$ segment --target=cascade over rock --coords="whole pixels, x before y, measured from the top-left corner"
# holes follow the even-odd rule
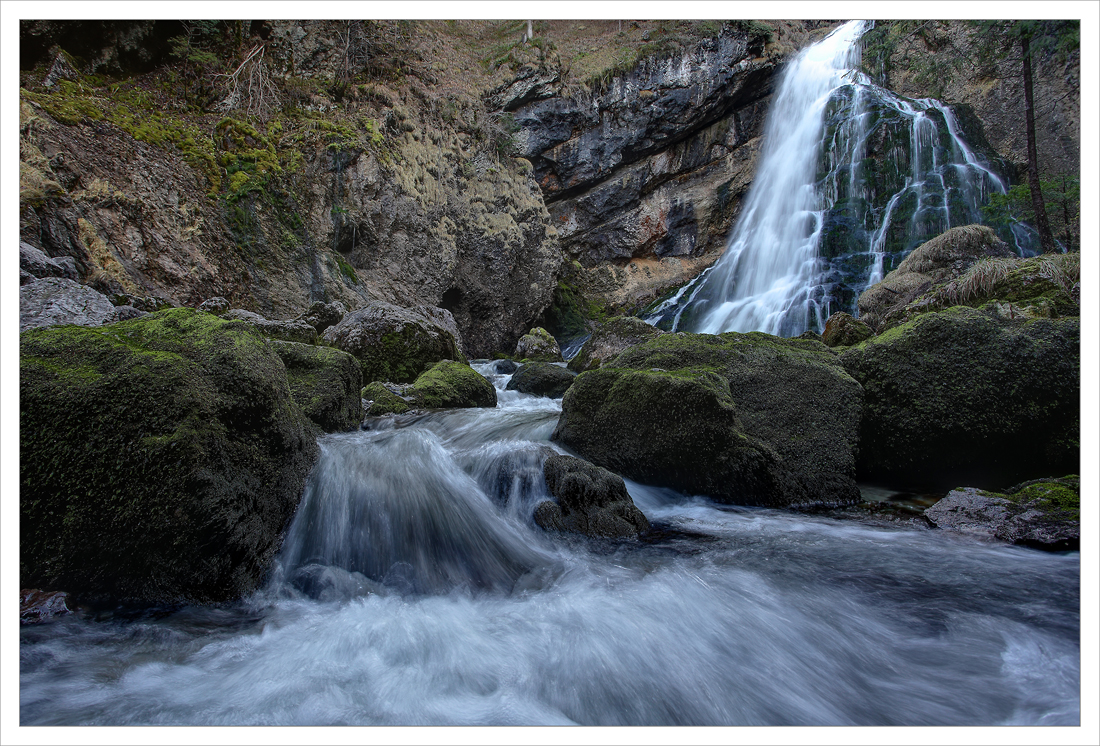
[[[777,506],[851,503],[860,497],[855,482],[855,454],[862,402],[861,387],[843,370],[836,355],[818,341],[781,339],[760,333],[709,335],[666,334],[626,350],[604,367],[581,374],[564,397],[562,415],[552,437],[594,463],[641,482],[655,484],[732,503]]]
[[[861,424],[858,470],[861,478],[911,488],[945,488],[968,483],[996,488],[1050,473],[1075,473],[1079,470],[1080,320],[1076,318],[1011,320],[989,311],[957,306],[940,312],[928,313],[841,353],[843,367],[864,389],[864,406]]]
[[[236,599],[256,589],[274,557],[317,454],[316,430],[293,399],[283,363],[263,338],[242,322],[226,322],[206,313],[180,308],[99,328],[67,327],[29,330],[20,338],[20,585],[145,602],[218,602]]]

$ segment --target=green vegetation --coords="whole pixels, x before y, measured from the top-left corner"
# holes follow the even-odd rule
[[[1040,180],[1042,198],[1053,235],[1067,252],[1080,249],[1080,183],[1077,177],[1064,174]],[[996,229],[1003,231],[1016,221],[1034,224],[1036,219],[1030,187],[1025,183],[1011,186],[1006,194],[992,194],[987,205],[980,208],[985,222]]]

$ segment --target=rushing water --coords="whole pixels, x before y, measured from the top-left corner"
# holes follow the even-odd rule
[[[933,99],[907,99],[876,85],[858,70],[860,58],[859,38],[868,24],[853,20],[799,54],[785,70],[769,114],[757,173],[722,257],[713,267],[652,312],[648,319],[662,328],[710,333],[759,331],[793,337],[810,328],[821,330],[832,311],[856,312],[858,293],[881,280],[911,249],[952,227],[981,221],[980,208],[993,192],[1005,193],[1006,181],[968,144],[952,109]],[[1022,225],[1011,238],[1020,254],[1033,253]]]
[[[507,379],[477,365],[498,387],[498,407],[381,420],[369,431],[325,436],[320,459],[265,590],[222,608],[155,609],[103,618],[75,615],[21,631],[20,724],[252,724],[444,724],[971,725],[1079,723],[1079,556],[997,545],[913,525],[888,526],[773,510],[736,508],[628,482],[629,491],[655,527],[643,540],[614,542],[545,534],[532,523],[531,511],[547,494],[541,471],[561,403],[503,390]]]

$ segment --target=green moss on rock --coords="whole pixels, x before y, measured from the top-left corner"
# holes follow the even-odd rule
[[[563,399],[563,413],[553,437],[589,460],[632,479],[706,495],[725,502],[783,506],[795,504],[843,504],[859,499],[854,479],[854,455],[861,403],[861,389],[841,368],[836,355],[818,341],[784,339],[760,333],[711,335],[677,333],[663,335],[626,350],[602,368],[580,374]]]
[[[293,342],[272,340],[271,344],[284,363],[292,395],[307,416],[326,432],[336,432],[354,429],[362,419],[362,405],[359,393],[362,381],[360,364],[353,356],[336,349]]]
[[[407,412],[410,408],[408,403],[385,387],[381,381],[374,381],[361,389],[361,399],[373,402],[367,413],[370,416],[379,416],[387,414],[401,414]]]
[[[525,365],[513,374],[506,388],[524,393],[551,398],[560,398],[573,383],[575,375],[562,367],[548,363],[533,362]]]
[[[467,364],[448,360],[444,360],[432,366],[417,378],[410,392],[422,407],[435,408],[495,407],[497,402],[496,391],[490,382]]]
[[[258,587],[299,499],[307,472],[317,456],[316,430],[293,400],[283,363],[264,339],[243,322],[229,322],[192,309],[179,308],[98,328],[58,327],[27,331],[20,338],[20,434],[21,584],[28,587],[61,588],[84,595],[158,602],[214,602],[232,600]]]
[[[947,488],[960,483],[982,483],[1002,486],[1038,475],[1076,470],[1079,457],[1079,321],[1074,318],[1014,320],[959,305],[936,313],[929,313],[846,350],[839,356],[846,370],[864,387],[865,401],[860,440],[860,477],[910,488]]]

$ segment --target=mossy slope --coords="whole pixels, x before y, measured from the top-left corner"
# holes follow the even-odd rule
[[[32,330],[20,335],[20,431],[21,584],[28,587],[61,588],[83,595],[157,602],[220,602],[255,590],[280,543],[282,531],[297,505],[306,475],[317,455],[316,431],[293,401],[282,362],[263,339],[242,322],[228,322],[192,309],[170,309],[148,317],[97,328],[65,327]]]

